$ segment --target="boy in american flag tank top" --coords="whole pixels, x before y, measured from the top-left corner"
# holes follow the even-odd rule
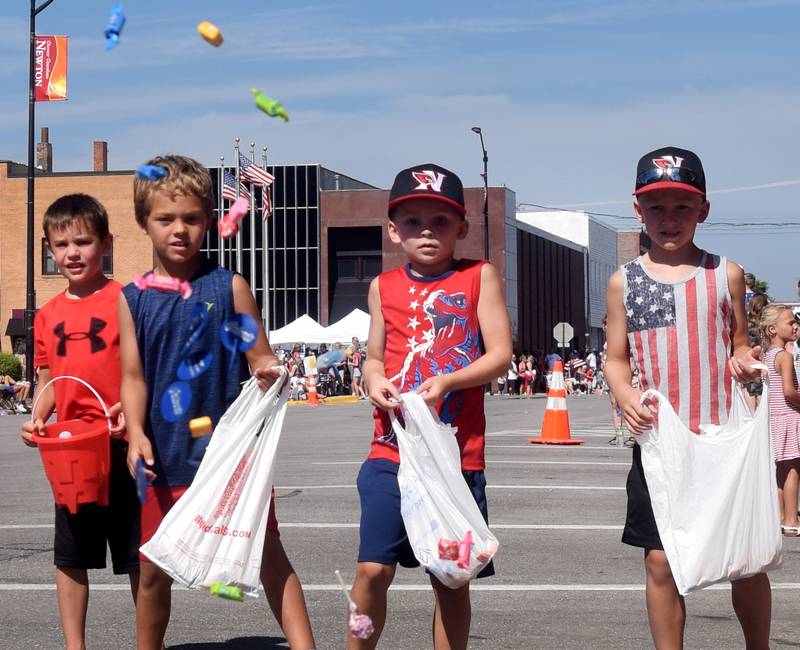
[[[623,266],[610,278],[607,295],[608,316],[606,376],[631,433],[640,434],[654,423],[653,413],[640,403],[641,392],[652,388],[662,393],[688,428],[697,433],[701,424],[726,422],[731,401],[731,378],[743,381],[758,375],[750,366],[758,361],[759,349],[749,348],[744,305],[745,284],[742,268],[725,258],[700,250],[694,242],[695,228],[707,218],[709,208],[703,166],[696,153],[667,146],[644,155],[637,166],[634,208],[652,243],[647,253]],[[679,595],[658,533],[637,443],[633,450],[633,460],[627,483],[628,506],[622,542],[644,549],[647,609],[651,632],[656,648],[682,648],[685,619],[684,599]],[[732,599],[748,648],[768,648],[771,611],[771,588],[766,573],[732,582]],[[631,387],[631,358],[639,372],[641,387]]]

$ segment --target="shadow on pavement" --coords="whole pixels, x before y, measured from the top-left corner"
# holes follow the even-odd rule
[[[210,642],[190,643],[168,646],[168,650],[266,650],[279,648],[284,650],[289,647],[285,638],[279,637],[252,636],[250,637],[243,637],[233,638],[223,642]]]

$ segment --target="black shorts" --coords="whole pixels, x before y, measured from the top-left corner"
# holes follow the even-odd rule
[[[357,479],[357,485],[361,503],[360,538],[358,561],[392,565],[399,563],[402,567],[411,568],[421,566],[415,557],[407,536],[401,513],[400,504],[401,497],[397,478],[398,464],[386,459],[368,459],[363,463]],[[488,523],[488,510],[485,492],[486,484],[484,471],[462,471],[465,480],[486,522]],[[492,560],[476,577],[480,578],[492,576],[495,572]]]
[[[641,460],[641,448],[638,443],[634,445],[632,457],[632,465],[628,475],[626,486],[627,496],[627,515],[622,537],[622,542],[626,544],[647,549],[663,550],[663,548],[652,509],[650,497]]]
[[[100,506],[96,503],[82,504],[76,514],[71,514],[66,507],[55,507],[54,565],[63,568],[101,569],[106,567],[106,546],[110,548],[113,570],[114,574],[127,574],[139,571],[138,553],[140,532],[140,506],[134,481],[129,473],[126,462],[127,444],[119,440],[111,440],[111,463],[109,506]]]

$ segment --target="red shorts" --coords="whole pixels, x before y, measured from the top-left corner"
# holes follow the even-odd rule
[[[141,534],[140,545],[143,545],[153,537],[164,517],[171,508],[186,491],[189,486],[147,486],[146,498],[141,507]],[[267,529],[269,533],[279,535],[279,528],[274,505],[275,495],[273,489],[269,507]],[[140,561],[151,562],[143,554],[139,553]]]

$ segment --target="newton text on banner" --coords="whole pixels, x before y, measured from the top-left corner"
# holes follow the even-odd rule
[[[40,35],[35,37],[35,54],[34,77],[35,101],[39,102],[48,101],[62,101],[67,99],[67,72],[68,50],[68,36],[51,35],[45,36]]]

